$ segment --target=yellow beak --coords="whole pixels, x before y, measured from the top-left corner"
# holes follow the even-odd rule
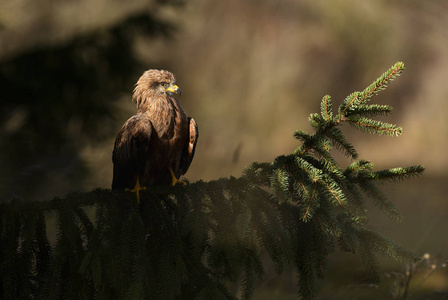
[[[180,96],[181,95],[181,91],[179,87],[177,85],[173,85],[165,89],[166,91],[174,93]]]

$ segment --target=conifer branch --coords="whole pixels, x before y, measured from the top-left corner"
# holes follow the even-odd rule
[[[350,94],[343,102],[339,108],[339,119],[341,119],[345,116],[347,111],[350,110],[356,109],[359,105],[364,104],[367,102],[375,95],[386,88],[388,84],[401,74],[405,68],[403,62],[398,62],[389,69],[389,70],[384,73],[376,80],[363,91]]]
[[[255,162],[247,167],[240,178],[229,177],[207,182],[199,181],[183,186],[156,186],[141,193],[141,204],[137,203],[133,193],[100,189],[87,193],[72,193],[63,198],[39,202],[26,202],[15,199],[0,204],[0,290],[5,298],[15,299],[19,297],[53,299],[80,297],[84,299],[144,299],[236,299],[225,286],[229,283],[239,284],[242,299],[250,299],[256,287],[256,280],[265,274],[258,250],[265,249],[279,273],[289,264],[297,270],[299,293],[303,299],[313,299],[316,294],[316,281],[325,275],[328,257],[338,245],[340,249],[360,255],[374,282],[379,282],[380,274],[376,256],[378,252],[402,261],[413,261],[418,258],[415,254],[376,232],[368,229],[364,198],[370,199],[379,210],[399,221],[402,217],[394,205],[378,187],[378,183],[397,182],[422,174],[424,168],[420,166],[405,167],[374,171],[373,162],[359,158],[356,149],[346,138],[339,126],[345,123],[366,132],[392,136],[401,134],[401,127],[369,118],[390,113],[392,108],[386,105],[367,104],[371,98],[384,88],[403,71],[404,65],[398,62],[363,91],[350,94],[341,102],[336,115],[332,110],[331,96],[323,96],[319,114],[311,114],[309,118],[314,132],[295,131],[294,137],[301,143],[293,153],[279,156],[272,162]],[[45,217],[50,212],[56,214],[56,239],[50,243],[47,232]],[[331,152],[335,149],[354,161],[344,170]]]

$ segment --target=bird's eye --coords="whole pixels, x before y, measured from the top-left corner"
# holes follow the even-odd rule
[[[163,83],[160,84],[164,87],[168,87],[168,83],[163,82]]]

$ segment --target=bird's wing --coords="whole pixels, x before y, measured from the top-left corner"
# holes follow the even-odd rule
[[[187,171],[190,165],[194,155],[198,137],[198,128],[197,124],[194,119],[189,117],[189,136],[186,142],[183,150],[181,164],[180,163],[181,174],[185,174]]]
[[[135,185],[137,176],[141,177],[144,173],[149,145],[153,129],[151,121],[142,114],[137,114],[130,118],[123,126],[117,136],[114,147],[112,158],[114,166],[113,169],[113,176],[112,189],[118,189],[131,188]]]

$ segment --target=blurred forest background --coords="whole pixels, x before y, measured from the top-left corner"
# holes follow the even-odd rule
[[[297,145],[291,134],[297,129],[309,130],[308,114],[319,111],[321,97],[330,93],[336,106],[348,93],[363,89],[397,61],[404,61],[406,72],[372,102],[393,105],[395,110],[387,120],[405,127],[401,138],[378,137],[346,130],[361,156],[374,162],[377,168],[423,164],[427,170],[424,176],[401,184],[383,187],[405,217],[405,223],[395,224],[372,209],[372,227],[420,254],[429,254],[413,273],[410,289],[411,299],[448,299],[448,272],[445,266],[448,255],[448,187],[446,183],[448,167],[448,127],[446,123],[448,104],[448,2],[444,0],[353,0],[313,1],[271,0],[223,1],[199,0],[184,1],[50,0],[0,0],[0,196],[2,201],[15,197],[31,200],[46,200],[75,191],[88,191],[97,187],[110,188],[112,176],[111,154],[116,133],[136,109],[131,99],[133,86],[145,69],[162,68],[173,72],[182,91],[181,102],[188,115],[199,123],[200,137],[195,158],[186,176],[190,181],[240,175],[244,167],[254,161],[271,161],[278,155],[290,153]],[[366,284],[364,271],[357,257],[337,253],[330,262],[328,279],[322,282],[319,299],[392,299],[393,286],[405,278],[406,267],[390,260],[382,260],[386,276],[380,288]],[[296,275],[287,271],[279,278],[270,266],[253,299],[296,299]]]

